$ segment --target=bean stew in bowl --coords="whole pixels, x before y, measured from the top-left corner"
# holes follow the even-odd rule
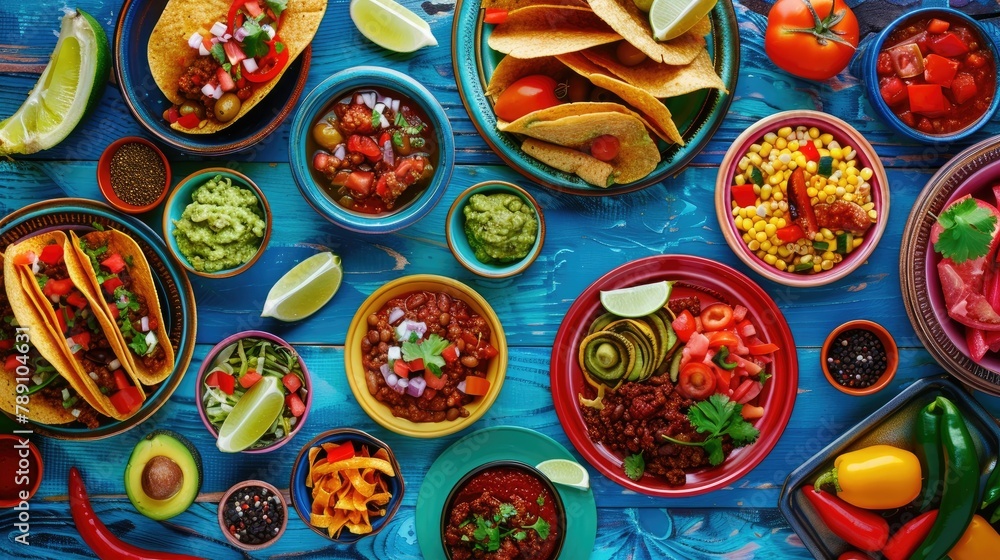
[[[381,425],[398,433],[418,437],[435,437],[455,432],[476,421],[489,407],[498,394],[504,378],[507,358],[503,328],[489,304],[478,294],[460,282],[440,276],[416,275],[399,279],[374,292],[358,310],[348,331],[345,359],[349,383],[362,408]]]

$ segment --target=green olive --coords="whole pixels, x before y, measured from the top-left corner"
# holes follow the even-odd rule
[[[566,83],[567,87],[567,97],[570,102],[584,102],[588,100],[592,87],[591,83],[586,77],[576,74],[568,78]]]
[[[217,120],[221,122],[228,122],[234,119],[240,111],[241,106],[241,102],[239,98],[235,93],[230,92],[222,95],[215,103],[214,114]]]
[[[616,50],[616,55],[619,61],[626,66],[635,66],[641,63],[646,59],[646,55],[632,44],[627,41],[620,41]]]
[[[192,101],[185,101],[178,109],[179,114],[182,116],[193,113],[197,115],[199,119],[205,119],[205,110],[202,104]]]
[[[314,140],[322,147],[327,150],[332,152],[339,144],[343,143],[343,136],[340,131],[335,122],[331,122],[327,119],[323,119],[315,124],[312,130]]]

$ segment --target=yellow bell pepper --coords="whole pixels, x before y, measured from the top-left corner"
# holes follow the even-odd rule
[[[995,558],[1000,550],[1000,535],[982,516],[974,515],[973,519],[955,546],[949,551],[948,556],[951,560],[982,560],[988,558]]]
[[[818,478],[814,484],[817,488],[824,484],[832,484],[836,490],[838,497],[851,504],[866,509],[890,509],[906,506],[918,496],[921,490],[921,467],[918,459],[912,452],[887,445],[875,445],[840,455],[835,461],[834,468]]]

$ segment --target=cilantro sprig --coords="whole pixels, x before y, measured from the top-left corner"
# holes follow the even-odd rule
[[[938,218],[938,224],[944,228],[934,246],[934,250],[958,264],[987,255],[996,229],[997,219],[996,215],[988,209],[979,205],[975,199],[970,197],[950,205]]]
[[[418,359],[422,359],[425,368],[438,377],[442,376],[442,368],[446,363],[442,355],[443,350],[448,347],[450,343],[439,335],[432,333],[428,338],[421,341],[404,341],[401,347],[403,359],[408,362]]]
[[[719,394],[713,394],[706,400],[693,405],[688,412],[688,419],[697,432],[708,434],[707,438],[700,442],[690,442],[682,441],[663,435],[663,439],[682,445],[702,447],[709,456],[709,462],[713,465],[720,465],[725,459],[722,444],[724,435],[730,436],[734,447],[741,447],[753,443],[759,437],[760,431],[745,420],[740,414],[743,405],[732,401],[726,396]]]
[[[509,520],[518,514],[516,507],[509,503],[501,503],[493,517],[486,517],[478,515],[461,523],[458,527],[463,527],[472,522],[476,524],[472,537],[474,550],[493,552],[498,551],[504,538],[511,537],[518,541],[524,540],[528,535],[528,531],[534,530],[541,540],[546,540],[550,534],[551,526],[545,519],[539,516],[532,525],[510,526]],[[468,542],[470,539],[463,535],[462,540]],[[538,501],[545,501],[540,495]]]
[[[644,473],[645,467],[644,459],[642,453],[627,456],[624,460],[623,466],[626,476],[633,480],[637,481],[641,479]]]

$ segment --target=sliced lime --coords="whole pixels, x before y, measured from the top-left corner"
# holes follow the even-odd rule
[[[432,33],[429,24],[411,11],[393,0],[350,0],[350,15],[355,25],[364,36],[381,47],[394,51],[403,53],[415,51],[424,46],[436,46],[437,42]]]
[[[662,281],[658,282],[625,288],[600,292],[600,301],[606,310],[619,316],[631,318],[642,317],[655,312],[667,303],[672,289],[673,282]]]
[[[261,316],[274,318],[284,321],[295,321],[312,315],[330,300],[339,288],[343,274],[340,257],[329,252],[324,252],[310,257],[293,267],[274,284],[267,296]]]
[[[248,448],[261,438],[282,412],[284,405],[284,393],[276,377],[264,376],[253,385],[239,400],[221,426],[217,442],[218,450],[225,452],[238,452]]]
[[[77,125],[98,102],[108,79],[110,64],[108,40],[101,26],[90,16],[81,10],[68,13],[62,20],[60,34],[50,60],[28,97],[15,113],[0,123],[0,156],[15,154],[28,154],[53,147],[67,137]]]
[[[649,10],[649,19],[655,39],[659,41],[667,41],[678,37],[686,32],[711,11],[716,4],[718,0],[653,0]]]
[[[584,490],[589,489],[589,473],[584,467],[574,461],[563,459],[551,459],[538,464],[536,468],[544,474],[554,483]]]

